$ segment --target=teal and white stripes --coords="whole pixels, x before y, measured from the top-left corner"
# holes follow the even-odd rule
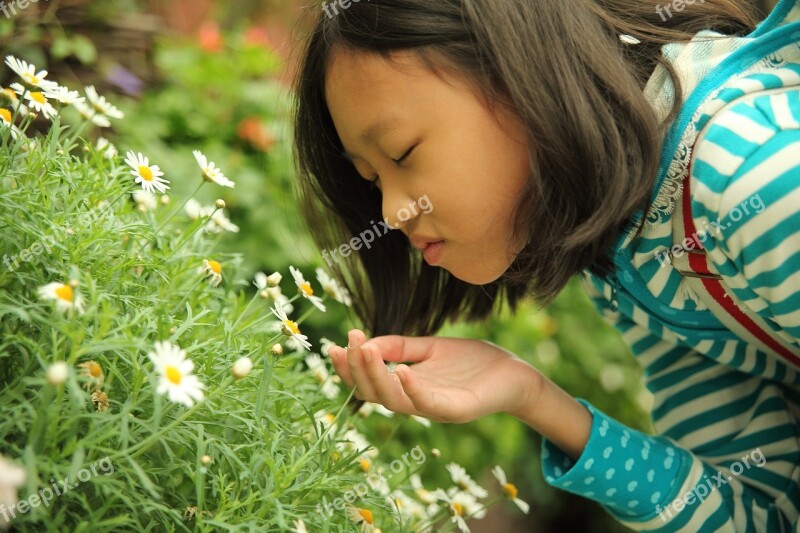
[[[593,414],[593,427],[588,444],[577,461],[572,461],[546,438],[542,442],[542,469],[549,484],[598,501],[618,520],[635,531],[709,531],[800,532],[800,370],[745,343],[713,317],[703,302],[688,292],[674,266],[658,262],[659,252],[673,246],[670,210],[657,223],[645,225],[641,238],[620,240],[631,265],[609,281],[587,276],[587,289],[598,310],[619,330],[643,368],[645,385],[654,397],[652,416],[657,435],[648,435],[625,427],[581,399]],[[719,234],[703,241],[710,262],[742,302],[777,325],[784,340],[800,344],[800,0],[781,0],[773,16],[751,36],[708,40],[717,34],[702,31],[692,43],[667,45],[663,52],[682,76],[684,100],[709,76],[716,76],[731,57],[741,62],[743,49],[757,41],[767,47],[777,27],[785,40],[763,57],[758,56],[712,91],[692,119],[695,131],[701,133],[693,153],[691,172],[691,212],[697,229],[718,226]],[[665,117],[675,90],[659,68],[644,91],[659,116]],[[679,202],[682,194],[677,169],[691,146],[680,146],[660,192],[673,190]],[[757,450],[764,455],[764,464],[742,469],[740,460]],[[689,494],[696,494],[676,506],[669,506]]]

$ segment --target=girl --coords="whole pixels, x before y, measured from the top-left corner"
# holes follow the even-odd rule
[[[339,250],[333,273],[357,296],[354,306],[372,338],[352,329],[347,347],[329,350],[337,372],[359,397],[396,411],[459,424],[493,412],[509,412],[542,434],[542,469],[549,484],[597,501],[620,522],[637,531],[800,531],[800,209],[800,0],[781,0],[768,18],[757,25],[748,2],[736,0],[676,1],[664,4],[646,0],[344,0],[322,8],[307,46],[297,85],[296,140],[304,214],[320,248]],[[597,307],[623,334],[643,368],[648,389],[654,394],[655,437],[624,426],[582,399],[573,398],[525,362],[489,342],[431,337],[447,319],[484,319],[504,297],[512,307],[527,293],[547,304],[575,274],[582,274]],[[425,194],[433,208],[426,214],[408,207]],[[385,361],[400,363],[389,373]]]

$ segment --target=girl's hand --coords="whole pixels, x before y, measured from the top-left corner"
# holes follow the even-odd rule
[[[536,403],[544,378],[537,370],[509,352],[487,341],[433,337],[412,337],[393,335],[376,337],[368,341],[360,330],[351,330],[349,334],[349,351],[336,346],[328,350],[337,373],[349,387],[356,387],[355,397],[368,401],[383,404],[386,408],[395,412],[422,416],[436,421],[462,423],[496,412],[508,412],[513,414]],[[400,364],[390,373],[384,361],[415,363],[411,365]]]

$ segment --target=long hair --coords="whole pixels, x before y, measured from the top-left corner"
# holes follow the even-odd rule
[[[666,13],[657,0],[646,0],[353,0],[347,9],[338,8],[336,16],[327,16],[321,7],[305,47],[295,84],[294,145],[301,213],[319,249],[335,249],[381,219],[381,192],[370,187],[345,157],[325,100],[325,76],[333,49],[375,53],[387,58],[392,51],[412,51],[435,72],[444,69],[457,71],[476,86],[486,101],[507,106],[519,116],[526,128],[532,172],[514,212],[514,236],[527,235],[528,243],[501,278],[484,285],[471,285],[419,259],[402,232],[392,231],[330,268],[335,276],[353,294],[353,309],[370,334],[430,335],[450,319],[478,320],[486,318],[496,303],[506,298],[512,309],[528,293],[544,305],[553,299],[575,274],[587,271],[605,278],[613,271],[612,247],[637,212],[646,213],[659,164],[664,133],[683,102],[675,100],[670,116],[660,124],[642,91],[657,64],[665,65],[680,95],[680,79],[660,54],[663,44],[690,41],[699,30],[710,29],[729,35],[748,34],[756,24],[754,3],[743,0],[709,0],[684,5],[684,10]],[[633,46],[620,41],[619,34],[634,36],[642,42]]]

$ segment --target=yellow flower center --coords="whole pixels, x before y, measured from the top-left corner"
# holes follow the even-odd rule
[[[359,462],[361,467],[364,472],[366,472],[370,469],[371,465],[370,461],[366,459],[361,459]]]
[[[312,296],[313,294],[313,290],[309,282],[306,282],[301,284],[300,288],[305,295],[308,296]]]
[[[300,331],[297,325],[294,321],[288,319],[284,321],[285,327],[292,333],[296,335],[300,335]]]
[[[69,285],[63,285],[54,291],[58,298],[65,301],[72,302],[73,300],[73,288]]]
[[[504,492],[508,498],[512,499],[516,498],[518,494],[518,490],[515,485],[510,483],[506,483],[503,487]]]
[[[93,361],[89,363],[88,368],[89,372],[92,377],[97,378],[103,374],[101,366],[97,363]]]
[[[222,270],[221,264],[218,262],[214,260],[209,260],[207,261],[209,269],[215,274],[220,275]]]
[[[334,421],[335,420],[335,416],[331,413],[327,413],[324,417],[326,421],[330,424],[332,424]]]
[[[366,509],[359,509],[358,513],[362,517],[364,521],[371,525],[373,524],[373,516],[372,512]]]
[[[12,120],[12,116],[10,111],[6,109],[0,108],[0,118],[4,121],[10,124]]]
[[[182,375],[180,371],[177,367],[171,366],[167,366],[165,370],[165,374],[168,380],[174,384],[179,385],[182,379]]]
[[[454,501],[453,505],[453,509],[458,516],[463,516],[463,506],[459,503]]]
[[[154,178],[151,169],[147,166],[139,166],[138,171],[141,177],[148,182],[153,181]]]
[[[29,97],[33,100],[34,100],[40,104],[45,104],[47,101],[43,94],[40,92],[30,92]]]
[[[16,93],[12,90],[7,88],[5,88],[1,90],[6,94],[8,99],[12,101],[17,101]]]

